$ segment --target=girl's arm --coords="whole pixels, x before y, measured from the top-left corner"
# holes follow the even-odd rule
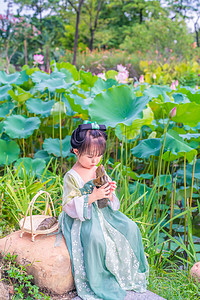
[[[110,201],[109,206],[114,210],[119,210],[120,206],[120,204],[119,200],[116,195],[115,192],[115,190],[117,186],[116,187],[116,183],[115,181],[111,181],[110,176],[109,179],[110,190],[109,199]]]
[[[89,196],[88,194],[84,195],[82,195],[80,190],[78,184],[74,178],[74,177],[67,173],[64,178],[63,187],[63,197],[62,210],[65,212],[72,218],[80,219],[81,221],[85,221],[86,219],[90,219],[91,215],[91,204],[90,206],[88,202],[89,200]]]

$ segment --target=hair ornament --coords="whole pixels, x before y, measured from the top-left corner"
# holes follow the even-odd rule
[[[79,129],[80,131],[85,130],[99,130],[106,131],[106,126],[104,125],[100,125],[95,122],[88,121],[84,121],[84,123],[80,125],[79,124]]]

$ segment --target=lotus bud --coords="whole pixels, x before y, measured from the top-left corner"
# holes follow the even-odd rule
[[[151,132],[151,133],[148,138],[149,139],[156,138],[157,133],[155,131]]]
[[[156,78],[156,74],[154,72],[153,77],[154,81]]]
[[[137,83],[134,83],[134,88],[135,88],[139,85]]]
[[[144,83],[144,75],[141,75],[139,79],[140,84],[141,83]]]
[[[178,80],[175,80],[175,86],[178,86],[179,85]]]
[[[172,90],[176,90],[176,87],[175,82],[172,82],[171,86],[170,87]]]
[[[170,111],[169,116],[169,118],[175,117],[176,116],[176,112],[177,108],[175,107]]]

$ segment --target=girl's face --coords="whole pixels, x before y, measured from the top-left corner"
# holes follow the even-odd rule
[[[95,154],[89,153],[83,153],[80,155],[78,154],[78,150],[76,149],[74,149],[74,153],[77,155],[78,163],[81,164],[82,167],[89,169],[91,169],[99,163],[102,157],[102,155],[99,155],[99,156]]]

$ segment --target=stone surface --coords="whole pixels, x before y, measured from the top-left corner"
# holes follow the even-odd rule
[[[71,265],[69,253],[64,239],[62,236],[61,243],[60,247],[55,247],[55,243],[56,235],[49,236],[45,235],[40,235],[36,237],[34,242],[31,241],[31,235],[25,232],[23,236],[24,237],[20,238],[20,231],[17,231],[0,240],[0,252],[6,253],[17,254],[17,263],[22,265],[26,265],[28,273],[33,275],[35,284],[42,288],[45,288],[53,292],[61,295],[73,289],[74,287],[74,283],[71,269]]]
[[[148,291],[145,293],[136,293],[132,291],[128,291],[127,294],[127,295],[124,300],[165,300],[165,299],[149,291]],[[81,298],[77,296],[78,297],[73,298],[73,300],[81,300]]]
[[[6,289],[6,285],[2,282],[0,280],[0,300],[9,300],[9,291],[7,287]]]

